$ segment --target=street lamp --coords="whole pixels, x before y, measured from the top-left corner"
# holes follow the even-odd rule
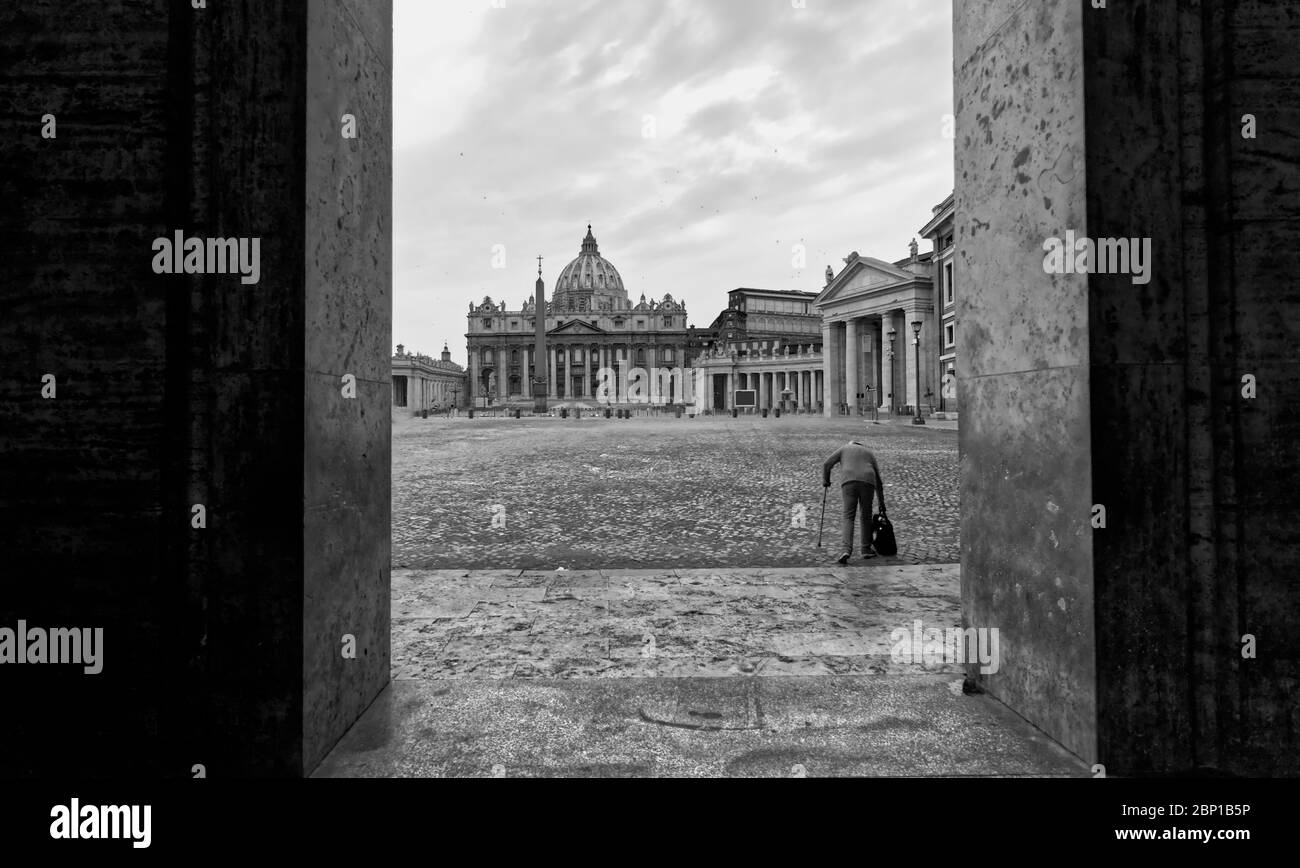
[[[891,381],[889,385],[890,391],[887,396],[892,399],[892,390],[894,377],[895,373],[894,369],[895,349],[895,344],[897,333],[895,329],[891,328],[888,333],[890,345],[890,365]],[[890,414],[894,412],[891,399],[891,404],[889,408]]]
[[[923,324],[919,321],[912,321],[912,329],[914,333],[914,337],[916,364],[916,397],[915,401],[916,417],[912,420],[912,424],[917,425],[924,425],[925,421],[921,414],[921,408],[920,401],[921,397],[920,390],[921,383],[920,366],[920,350],[919,335]]]

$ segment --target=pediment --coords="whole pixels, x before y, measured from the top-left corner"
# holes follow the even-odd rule
[[[916,281],[929,281],[925,276],[906,271],[887,262],[868,257],[860,257],[847,266],[818,297],[814,303],[820,307],[857,297],[868,296],[880,290],[889,289]]]
[[[555,327],[546,334],[550,335],[561,336],[586,335],[602,335],[607,333],[604,330],[587,322],[579,320],[574,320]]]

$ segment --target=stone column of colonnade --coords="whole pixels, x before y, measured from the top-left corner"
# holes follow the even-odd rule
[[[823,339],[823,390],[824,416],[829,417],[835,416],[840,397],[838,388],[840,360],[836,345],[840,325],[835,322],[825,322],[822,329]]]
[[[882,378],[880,386],[880,412],[888,415],[892,413],[892,408],[900,404],[895,393],[897,379],[895,369],[896,363],[899,358],[897,340],[892,345],[889,339],[889,332],[897,327],[894,317],[895,312],[891,311],[881,315],[882,333]],[[901,340],[901,333],[896,337]]]
[[[844,400],[849,406],[851,415],[856,411],[859,388],[860,347],[858,326],[860,322],[856,319],[850,319],[845,322],[845,356],[844,360],[845,380],[845,395]]]
[[[910,311],[903,315],[906,338],[906,399],[903,403],[913,406],[913,415],[919,405],[922,409],[925,405],[927,353],[925,349],[931,323],[927,313],[920,311]],[[920,346],[913,331],[913,322],[921,321]],[[918,352],[920,356],[920,379],[918,384]]]
[[[865,339],[867,346],[865,353],[866,381],[865,385],[869,387],[870,391],[864,390],[868,396],[864,401],[864,407],[869,410],[874,410],[880,402],[881,386],[881,363],[882,359],[880,318],[872,317],[869,321]]]

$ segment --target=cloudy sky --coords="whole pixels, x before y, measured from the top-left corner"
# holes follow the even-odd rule
[[[394,342],[434,355],[448,342],[455,360],[464,364],[467,305],[488,295],[517,309],[531,293],[540,253],[549,295],[558,271],[576,255],[590,222],[603,254],[620,271],[633,302],[669,292],[687,304],[691,325],[708,326],[736,286],[819,291],[827,264],[840,268],[850,250],[892,261],[907,256],[907,244],[953,186],[953,142],[944,136],[945,116],[952,112],[950,0],[803,0],[691,0],[395,0],[395,271]],[[806,266],[797,268],[797,244],[806,249]]]

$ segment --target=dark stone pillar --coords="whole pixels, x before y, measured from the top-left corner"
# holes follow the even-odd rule
[[[1294,273],[1300,119],[1292,104],[1300,19],[1283,4],[1145,0],[1095,9],[1088,0],[1050,0],[1030,4],[961,0],[956,4],[957,208],[962,390],[963,602],[969,624],[1002,629],[1002,668],[982,679],[988,690],[1086,759],[1103,763],[1111,774],[1163,773],[1195,769],[1251,774],[1300,772],[1300,711],[1296,707],[1299,597],[1293,577],[1300,565],[1300,498],[1297,494],[1300,381],[1291,350],[1300,336],[1300,296],[1288,278]],[[1150,282],[1136,284],[1129,274],[1046,274],[1042,244],[1072,229],[1081,237],[1151,239]],[[1241,137],[1246,113],[1257,116],[1258,139]],[[1258,397],[1242,397],[1242,377],[1257,377]],[[1242,658],[1243,635],[1255,636],[1256,659]],[[1093,504],[1106,507],[1106,527],[1093,527]]]
[[[0,9],[0,55],[20,60],[23,75],[2,75],[0,182],[8,207],[0,215],[0,251],[8,265],[0,330],[0,404],[15,424],[0,434],[1,521],[15,536],[6,556],[13,576],[0,600],[0,626],[104,627],[103,673],[89,677],[70,667],[0,666],[0,691],[16,699],[0,773],[21,775],[188,776],[201,764],[207,776],[300,775],[310,770],[388,680],[389,456],[391,11],[388,3],[346,2],[190,5],[157,1],[129,6],[41,1]],[[260,238],[260,280],[249,285],[233,274],[154,274],[152,241],[179,230],[191,238]],[[57,139],[41,139],[40,118],[57,115]],[[57,376],[57,398],[41,399],[41,375]],[[343,114],[355,115],[357,139],[343,138]],[[195,503],[206,509],[206,529],[190,526]],[[355,638],[356,659],[343,659],[343,634]],[[355,377],[355,399],[343,395],[344,376]]]

